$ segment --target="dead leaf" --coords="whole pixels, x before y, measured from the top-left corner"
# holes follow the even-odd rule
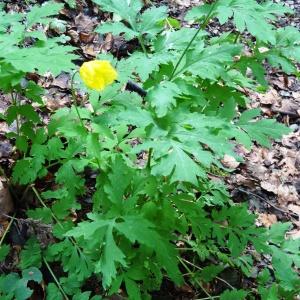
[[[51,86],[55,86],[60,88],[61,89],[68,89],[69,87],[69,85],[70,75],[66,73],[63,73],[61,74],[55,78],[54,79],[52,82]]]
[[[300,207],[299,205],[289,204],[288,207],[289,210],[298,215],[299,218],[298,218],[300,222]]]
[[[236,169],[239,165],[240,163],[236,161],[237,160],[233,157],[229,155],[225,154],[223,159],[222,160],[222,164],[226,167],[232,169]]]
[[[264,104],[265,105],[271,105],[278,104],[281,100],[281,98],[275,89],[271,88],[266,94],[261,94],[260,97],[260,103]]]
[[[299,195],[296,190],[296,188],[292,185],[286,185],[283,184],[279,185],[277,190],[278,200],[279,204],[284,205],[285,205],[288,203],[294,202],[298,202],[299,200]]]
[[[260,222],[263,226],[268,227],[269,227],[277,222],[277,219],[276,215],[272,214],[268,214],[262,213],[260,214],[259,214],[258,218],[258,222]]]

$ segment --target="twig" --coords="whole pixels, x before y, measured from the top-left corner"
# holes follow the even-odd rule
[[[13,217],[11,217],[11,219],[2,236],[0,242],[0,248],[2,244],[5,238],[5,237],[7,234],[15,218],[14,219],[15,213]]]
[[[272,207],[277,210],[285,214],[291,215],[292,216],[296,218],[300,217],[296,214],[285,210],[280,208],[273,204],[268,200],[259,195],[255,194],[252,192],[245,190],[241,188],[237,188],[237,190],[238,190],[245,193],[249,195],[251,195],[265,202]]]

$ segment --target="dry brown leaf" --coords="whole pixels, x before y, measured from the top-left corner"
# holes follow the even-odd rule
[[[268,214],[263,213],[259,214],[258,218],[258,222],[261,222],[259,223],[266,227],[269,227],[277,222],[277,218],[276,215],[272,214]]]
[[[229,155],[225,154],[224,157],[221,162],[222,162],[223,165],[228,168],[232,169],[236,169],[239,165],[240,163],[236,161],[237,160],[233,157]]]
[[[288,207],[288,209],[299,216],[299,221],[300,219],[300,207],[299,205],[289,204]],[[300,205],[300,202],[298,202],[299,203]]]
[[[296,188],[292,185],[288,185],[280,184],[277,189],[278,201],[281,205],[285,205],[292,202],[298,202],[299,200],[299,195],[296,190]]]
[[[281,98],[275,89],[270,89],[267,93],[263,94],[260,94],[260,103],[264,104],[265,105],[271,105],[278,104],[281,100]]]

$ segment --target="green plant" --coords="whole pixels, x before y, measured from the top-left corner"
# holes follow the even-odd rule
[[[289,73],[296,73],[295,62],[300,61],[299,50],[300,33],[294,28],[277,29],[267,21],[289,10],[278,4],[239,0],[219,1],[192,9],[187,15],[189,20],[197,20],[199,29],[187,28],[177,29],[170,25],[165,8],[150,8],[141,13],[142,5],[138,0],[107,0],[95,2],[104,10],[114,13],[122,22],[101,25],[96,31],[104,33],[124,34],[126,39],[138,38],[142,50],[118,61],[109,55],[100,55],[99,59],[112,60],[119,74],[118,81],[100,93],[87,89],[92,109],[76,106],[76,92],[73,88],[74,106],[56,111],[48,125],[38,126],[34,132],[20,131],[31,145],[18,147],[26,156],[17,161],[13,170],[13,180],[24,185],[31,185],[39,178],[43,178],[50,172],[54,173],[55,187],[41,193],[32,187],[42,207],[28,212],[28,216],[53,224],[54,242],[41,250],[38,241],[30,239],[22,252],[20,268],[27,268],[29,263],[39,267],[42,259],[50,271],[52,262],[60,262],[65,275],[59,278],[52,272],[56,285],[50,283],[47,289],[47,299],[57,298],[88,299],[92,293],[80,291],[83,284],[93,276],[102,284],[102,295],[107,296],[125,288],[129,299],[151,299],[151,292],[159,289],[165,276],[179,286],[186,280],[197,286],[208,299],[214,299],[203,283],[220,279],[219,274],[226,269],[237,268],[247,277],[252,277],[257,257],[266,257],[272,261],[273,267],[272,273],[266,269],[261,271],[257,280],[258,288],[246,291],[229,284],[219,299],[252,299],[259,296],[263,299],[291,299],[299,293],[300,283],[296,270],[299,266],[299,240],[285,240],[284,235],[291,225],[278,223],[269,229],[255,227],[255,216],[247,211],[246,205],[234,204],[223,186],[208,179],[207,174],[211,168],[225,169],[219,161],[227,154],[241,160],[234,151],[236,144],[242,144],[250,150],[253,142],[269,147],[271,141],[290,131],[275,121],[260,118],[260,110],[246,110],[247,99],[241,91],[244,86],[254,90],[266,85],[264,65],[265,60]],[[26,72],[34,72],[35,53],[42,49],[51,56],[53,52],[62,63],[49,70],[42,64],[35,67],[38,72],[50,71],[56,74],[71,67],[72,54],[60,55],[73,49],[59,44],[63,38],[44,41],[39,37],[38,45],[22,49],[23,38],[16,43],[15,37],[2,30],[1,38],[14,40],[12,45],[16,55],[0,56],[0,76],[7,78],[3,91],[22,94],[21,81]],[[217,38],[211,38],[205,30],[208,23],[215,16],[224,24],[232,16],[238,32],[228,32]],[[8,122],[25,118],[38,125],[38,115],[32,107],[14,103],[7,113]],[[121,88],[130,79],[141,83],[148,94],[144,99]],[[73,222],[73,213],[80,210],[84,198],[92,192],[91,212]],[[3,14],[4,19],[17,18],[14,27],[23,26],[19,32],[23,37],[26,32],[20,17]],[[13,57],[32,57],[30,67],[20,65]],[[93,186],[88,185],[87,169],[97,174]],[[35,18],[46,17],[44,8],[34,8]],[[246,30],[256,38],[254,43],[242,33]],[[75,74],[72,85],[83,88]],[[251,246],[253,255],[246,251],[247,246]],[[251,54],[244,52],[246,43]],[[27,23],[32,24],[31,18],[27,15]],[[2,19],[0,25],[7,29]],[[246,72],[249,66],[253,74]],[[6,65],[10,70],[6,76]],[[36,256],[26,257],[34,252]],[[268,49],[262,53],[261,47]]]

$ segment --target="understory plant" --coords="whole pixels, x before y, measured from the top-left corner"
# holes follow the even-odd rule
[[[97,60],[82,66],[79,73],[72,61],[77,58],[66,36],[49,36],[45,32],[61,8],[61,4],[49,1],[24,13],[0,13],[0,89],[11,96],[11,104],[1,118],[14,128],[8,136],[13,139],[20,158],[14,164],[11,181],[31,189],[40,205],[26,210],[28,219],[51,226],[52,237],[48,241],[33,233],[27,240],[20,254],[20,261],[16,269],[23,271],[21,278],[17,272],[0,276],[0,299],[27,299],[32,293],[27,285],[29,279],[41,283],[42,270],[48,270],[51,280],[46,279],[46,299],[103,299],[120,291],[125,298],[136,300],[149,299],[168,280],[177,286],[192,285],[203,299],[294,299],[299,293],[299,240],[285,239],[285,234],[291,227],[290,223],[275,223],[270,229],[255,226],[256,215],[247,210],[247,203],[233,203],[222,181],[211,180],[213,171],[231,172],[220,163],[226,154],[242,162],[235,149],[238,144],[250,150],[253,143],[270,148],[272,139],[277,139],[290,131],[275,120],[261,118],[260,109],[248,109],[246,91],[266,91],[268,87],[265,68],[268,64],[286,73],[297,75],[296,63],[300,61],[300,32],[294,27],[276,28],[276,18],[292,12],[286,6],[268,1],[258,3],[254,0],[219,0],[190,9],[185,16],[186,26],[168,15],[168,7],[144,7],[141,0],[94,0],[101,10],[110,13],[113,21],[100,23],[95,32],[102,34],[111,33],[122,36],[128,43],[136,39],[140,45],[135,52],[118,60],[110,54],[99,54]],[[42,75],[49,71],[54,77],[63,71],[72,73],[72,105],[55,111],[47,125],[40,117],[45,108],[42,98],[43,90],[38,83],[30,80],[32,72]],[[239,269],[240,274],[253,282],[252,289],[227,282],[222,273]],[[220,23],[225,29],[221,35],[213,37],[207,29],[211,21]],[[134,81],[147,96],[126,90],[127,81]],[[10,247],[1,240],[0,257],[4,261],[10,257]],[[225,285],[219,293],[210,288],[210,283],[220,281]],[[88,96],[88,103],[81,103],[78,90],[84,90]],[[90,282],[96,282],[97,289],[89,287]],[[43,188],[39,188],[43,180],[47,182]]]

